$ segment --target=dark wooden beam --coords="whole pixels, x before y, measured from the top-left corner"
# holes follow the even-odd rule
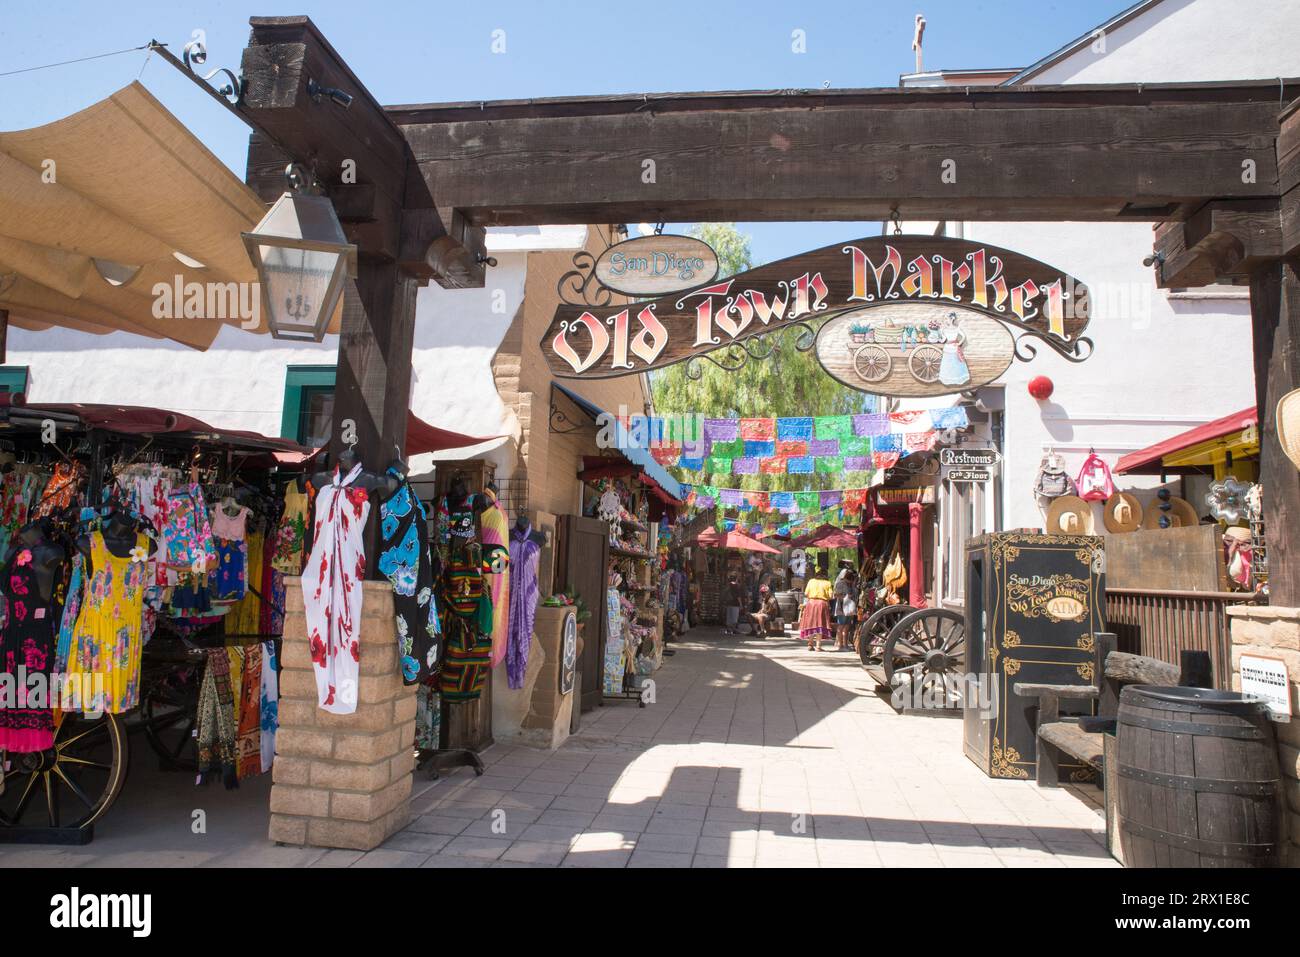
[[[436,208],[422,177],[409,175],[412,155],[401,131],[307,16],[250,18],[252,32],[241,63],[247,89],[239,111],[291,152],[291,156],[256,132],[250,139],[247,181],[269,204],[285,189],[284,168],[291,159],[304,163],[332,197],[341,199],[350,215],[339,213],[350,241],[357,244],[359,257],[393,262],[402,258],[403,240],[423,242],[427,251],[438,239],[467,245],[463,255],[473,262],[482,242],[482,234],[454,235],[437,216],[420,219],[421,233],[404,225],[403,210],[411,208]],[[482,285],[482,268],[446,276],[424,265],[413,273],[421,283],[432,279],[448,286]],[[353,98],[346,109],[326,95],[311,96],[310,84],[340,90]],[[369,190],[367,215],[352,215],[365,190]]]
[[[477,225],[612,222],[650,220],[857,220],[885,218],[895,206],[907,218],[1027,220],[1172,219],[1213,199],[1263,199],[1277,196],[1278,81],[1244,83],[1074,87],[875,90],[614,97],[389,108],[439,205],[452,206]],[[1254,177],[1242,177],[1242,163],[1254,163]],[[646,161],[654,163],[653,182],[646,182]]]
[[[1279,398],[1300,386],[1300,277],[1296,258],[1261,266],[1251,277],[1251,304],[1253,325],[1256,391],[1260,428],[1260,480],[1263,490],[1264,530],[1268,560],[1270,604],[1285,607],[1300,607],[1300,506],[1300,473],[1282,450],[1277,434],[1276,413]]]
[[[1300,255],[1300,100],[1295,100],[1281,115],[1277,149],[1278,157],[1278,184],[1280,196],[1279,207],[1281,235],[1280,243],[1284,254],[1290,256]]]
[[[1197,287],[1218,283],[1244,283],[1255,270],[1282,255],[1282,232],[1277,201],[1273,199],[1218,201],[1205,204],[1182,222],[1163,223],[1157,228],[1154,249],[1164,259],[1156,273],[1158,287],[1167,289]]]

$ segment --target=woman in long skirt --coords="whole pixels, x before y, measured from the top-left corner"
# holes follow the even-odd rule
[[[816,574],[807,581],[804,590],[805,601],[800,618],[800,639],[807,641],[809,650],[820,651],[822,639],[829,640],[832,636],[829,605],[833,595],[833,587],[827,577],[827,563],[825,553],[819,557]]]

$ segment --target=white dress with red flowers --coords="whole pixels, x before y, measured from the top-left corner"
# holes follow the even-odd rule
[[[355,713],[358,695],[359,637],[365,570],[363,535],[370,506],[366,490],[351,486],[363,469],[359,463],[340,481],[337,466],[331,483],[320,490],[316,499],[313,547],[301,580],[309,642],[318,691],[318,702],[320,709],[337,714]]]

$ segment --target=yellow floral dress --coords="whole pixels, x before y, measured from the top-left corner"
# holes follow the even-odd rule
[[[67,670],[70,685],[76,686],[73,679],[81,675],[81,710],[121,713],[138,704],[142,648],[143,603],[146,579],[147,536],[138,534],[131,558],[119,558],[108,549],[100,532],[91,533],[91,559],[92,569],[71,641]]]

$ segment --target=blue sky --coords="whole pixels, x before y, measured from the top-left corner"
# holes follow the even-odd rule
[[[924,43],[926,69],[1022,66],[1035,61],[1129,5],[1128,0],[861,0],[857,2],[696,0],[692,3],[592,3],[503,0],[465,4],[438,2],[294,2],[287,7],[246,0],[78,2],[0,0],[0,73],[139,46],[156,37],[178,54],[195,29],[205,30],[210,54],[206,68],[229,67],[237,71],[251,16],[308,13],[380,102],[390,104],[630,92],[896,86],[899,74],[913,70],[912,21],[918,11],[928,19]],[[156,57],[147,63],[143,51],[73,65],[0,77],[0,130],[26,128],[71,114],[138,78],[230,167],[243,176],[248,128]],[[754,240],[755,259],[762,262],[877,231],[878,224],[739,224]],[[504,30],[505,54],[490,51],[495,30]],[[804,30],[806,53],[793,53],[791,35]]]

